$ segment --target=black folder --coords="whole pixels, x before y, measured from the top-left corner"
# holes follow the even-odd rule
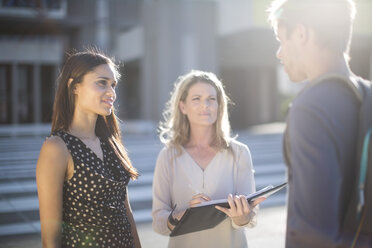
[[[184,214],[170,234],[171,237],[204,230],[213,228],[219,224],[228,217],[226,214],[215,208],[216,204],[217,205],[228,208],[229,206],[227,199],[222,199],[218,200],[213,200],[199,204],[198,206],[187,209]],[[251,202],[258,198],[263,197],[267,197],[285,187],[288,183],[283,183],[277,186],[270,185],[258,191],[253,193],[246,196],[248,201]]]

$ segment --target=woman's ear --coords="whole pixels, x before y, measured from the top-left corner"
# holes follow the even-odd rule
[[[179,106],[178,106],[180,110],[183,114],[186,114],[185,105],[183,101],[180,101],[179,104]]]
[[[73,78],[69,78],[67,84],[67,85],[69,89],[74,79]],[[76,87],[74,87],[73,92],[75,94]]]
[[[68,87],[69,88],[74,79],[73,78],[69,78],[68,81],[67,85]]]

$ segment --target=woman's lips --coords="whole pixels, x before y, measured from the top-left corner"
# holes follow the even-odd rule
[[[112,100],[103,100],[103,102],[111,107],[113,106],[113,102],[115,101]]]

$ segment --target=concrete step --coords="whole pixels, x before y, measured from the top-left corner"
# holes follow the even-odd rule
[[[37,192],[36,182],[34,176],[33,178],[22,180],[20,178],[16,178],[19,180],[9,180],[5,182],[0,182],[0,195],[27,193]],[[272,164],[256,166],[255,169],[255,178],[261,178],[265,177],[270,178],[267,180],[272,180],[272,178],[278,178],[279,174],[282,178],[285,174],[285,167],[282,163]],[[134,181],[130,181],[129,187],[130,191],[134,190],[138,190],[138,188],[149,187],[151,188],[153,177],[153,172],[147,172],[142,174],[138,180]],[[9,171],[14,172],[14,168],[9,168]],[[269,177],[267,176],[274,175],[274,177]],[[20,169],[25,170],[25,167]],[[261,182],[264,179],[260,179]],[[34,168],[33,171],[34,174]]]
[[[25,137],[18,136],[14,138],[9,136],[5,138],[0,136],[0,236],[15,234],[22,234],[40,232],[37,191],[35,179],[35,171],[37,159],[40,149],[45,137],[41,135],[39,136],[26,135]],[[134,218],[138,222],[151,222],[152,188],[153,172],[157,156],[163,146],[155,135],[142,135],[124,134],[123,140],[134,165],[141,172],[141,177],[136,181],[131,181],[129,185],[129,195],[133,211]],[[285,167],[282,160],[281,145],[282,134],[258,135],[251,135],[248,133],[243,133],[239,136],[238,140],[248,145],[252,155],[254,165],[256,182],[256,188],[260,189],[270,184],[277,185],[285,181]],[[260,205],[262,208],[281,205],[285,204],[285,189],[270,197]],[[22,134],[23,130],[17,133]]]
[[[0,194],[3,199],[0,199],[0,213],[9,212],[13,210],[22,211],[38,209],[37,191],[36,180],[19,180],[0,183]],[[133,181],[130,183],[128,189],[131,202],[151,200],[152,196],[152,185],[153,173],[148,173],[141,176],[141,180]],[[270,184],[277,185],[285,181],[285,173],[283,169],[276,165],[267,168],[261,172],[256,170],[256,188],[260,189]],[[27,195],[22,197],[15,197],[18,195]],[[265,170],[270,170],[270,173],[266,173]]]
[[[40,231],[40,222],[38,221],[28,221],[30,222],[13,223],[5,225],[0,225],[0,236],[15,235],[24,234],[35,233],[39,233]]]
[[[0,224],[0,236],[31,233],[36,233],[40,232],[40,223],[37,217],[35,220],[30,220],[13,223]],[[265,208],[277,206],[281,206],[285,204],[285,190],[284,192],[275,194],[276,195],[271,196],[266,200],[260,204],[260,208]],[[150,222],[152,221],[151,210],[151,206],[150,208],[138,209],[133,209],[133,216],[136,222],[137,223]],[[22,203],[35,204],[35,201],[30,202],[22,201]],[[33,211],[39,211],[37,209]]]

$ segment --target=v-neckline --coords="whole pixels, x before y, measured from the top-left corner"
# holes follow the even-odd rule
[[[101,140],[100,137],[97,136],[97,137],[99,140],[100,145],[102,152],[102,159],[88,146],[78,137],[74,135],[67,132],[65,132],[69,135],[75,138],[81,143],[85,146],[85,148],[91,152],[96,158],[97,159],[103,164],[104,164],[105,156],[105,150],[104,148]]]
[[[193,164],[197,167],[204,173],[214,162],[214,161],[220,152],[221,151],[217,151],[216,153],[204,169],[197,163],[191,155],[185,148],[186,147],[181,146],[185,154],[192,160]]]

